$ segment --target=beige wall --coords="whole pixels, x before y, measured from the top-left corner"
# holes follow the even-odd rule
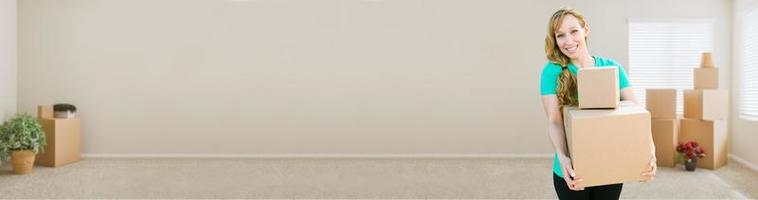
[[[591,26],[590,47],[592,53],[613,58],[627,65],[627,18],[632,17],[713,17],[716,22],[715,63],[728,72],[731,62],[725,55],[730,55],[732,1],[691,0],[525,1],[481,0],[477,1],[401,0],[323,0],[318,1],[236,0],[25,0],[19,2],[19,81],[18,110],[33,112],[36,105],[66,102],[78,105],[83,123],[83,152],[88,153],[200,153],[241,154],[279,153],[462,153],[552,153],[546,131],[546,123],[538,92],[539,73],[545,62],[543,47],[547,19],[558,7],[570,5],[584,12]]]
[[[0,122],[10,118],[16,111],[16,103],[17,95],[16,91],[17,87],[17,82],[16,78],[17,74],[17,56],[16,47],[17,41],[16,36],[17,32],[16,25],[16,0],[0,0]]]
[[[739,110],[740,106],[739,101],[740,66],[740,57],[738,49],[742,47],[739,45],[744,41],[740,35],[741,30],[738,24],[742,23],[738,15],[739,15],[748,10],[758,8],[758,0],[739,0],[734,2],[734,18],[735,22],[734,41],[734,54],[733,56],[735,69],[732,72],[732,95],[731,124],[732,144],[730,149],[731,153],[753,164],[754,167],[758,166],[758,148],[756,148],[756,143],[758,143],[758,121],[744,119],[739,117]]]

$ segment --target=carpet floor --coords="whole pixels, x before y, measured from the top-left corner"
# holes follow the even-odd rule
[[[86,159],[76,163],[55,168],[35,166],[33,173],[25,175],[14,175],[8,163],[0,166],[0,198],[65,198],[69,199],[164,198],[218,199],[231,198],[256,199],[292,199],[296,198],[327,199],[556,199],[552,184],[551,159],[520,159]],[[660,168],[656,179],[649,183],[634,182],[625,184],[621,197],[625,199],[758,199],[758,173],[730,159],[730,164],[715,171],[699,169],[694,172],[687,172],[680,168]]]

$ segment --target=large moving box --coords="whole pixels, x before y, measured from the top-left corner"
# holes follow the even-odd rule
[[[669,119],[676,119],[676,107],[677,93],[676,89],[646,89],[646,108],[650,113],[652,118]]]
[[[680,133],[679,142],[696,141],[704,148],[706,156],[698,161],[698,167],[708,169],[716,169],[727,164],[728,157],[727,134],[726,120],[711,120],[689,119],[681,119],[680,124]]]
[[[39,165],[55,167],[79,161],[81,159],[80,154],[80,122],[79,118],[66,118],[68,119],[51,118],[52,114],[52,106],[40,106],[38,109],[38,120],[45,134],[47,142],[47,146],[45,146],[45,151],[36,156],[35,164]]]
[[[684,117],[694,119],[703,119],[707,120],[726,119],[728,112],[728,94],[726,90],[684,90]]]
[[[669,167],[676,167],[676,146],[678,143],[678,133],[679,135],[678,126],[679,120],[675,119],[657,119],[653,118],[651,123],[652,127],[652,132],[653,140],[655,144],[657,163],[658,166]]]
[[[642,180],[641,172],[649,170],[653,144],[651,133],[651,120],[649,112],[642,106],[634,105],[630,102],[623,102],[615,109],[589,109],[583,110],[576,107],[565,107],[563,111],[568,149],[576,175],[584,179],[580,186],[585,187]]]
[[[614,108],[618,106],[620,98],[620,93],[617,67],[593,67],[591,68],[583,68],[578,71],[577,80],[577,87],[579,100],[578,107],[582,109],[587,108]]]

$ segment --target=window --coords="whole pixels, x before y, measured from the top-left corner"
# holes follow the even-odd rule
[[[740,37],[741,42],[738,42],[739,48],[738,52],[740,73],[739,91],[740,105],[740,117],[743,118],[753,120],[758,120],[758,8],[753,8],[740,17]]]
[[[646,101],[645,92],[646,88],[677,88],[677,114],[681,114],[683,110],[683,89],[690,89],[694,88],[693,77],[693,68],[699,67],[701,52],[713,52],[714,30],[713,20],[709,19],[629,19],[629,72],[631,84],[633,85],[636,98],[644,105]],[[725,55],[716,55],[714,57]]]

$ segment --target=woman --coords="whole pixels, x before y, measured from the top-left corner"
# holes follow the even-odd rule
[[[614,60],[597,56],[591,56],[587,48],[587,38],[590,32],[589,26],[582,15],[577,11],[570,8],[563,8],[554,13],[548,24],[545,51],[549,62],[544,66],[541,76],[541,92],[544,109],[549,119],[548,130],[555,152],[553,171],[554,186],[559,199],[619,199],[623,184],[615,184],[583,188],[575,186],[582,181],[581,174],[575,174],[572,166],[571,159],[568,155],[561,109],[564,105],[574,106],[578,104],[576,81],[575,77],[578,69],[588,67],[617,67],[619,72],[619,83],[622,99],[637,103],[623,67]],[[656,173],[655,156],[651,151],[650,170],[640,173],[644,180],[649,181],[653,179]]]

